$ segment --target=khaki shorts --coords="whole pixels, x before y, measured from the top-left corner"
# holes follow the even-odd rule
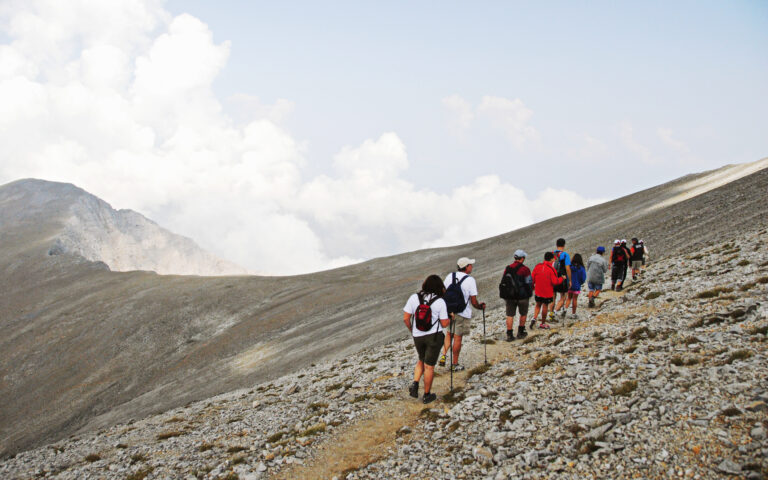
[[[639,269],[642,267],[643,263],[643,261],[641,260],[634,260],[636,261],[632,261],[631,268],[634,269]]]
[[[471,323],[470,319],[456,314],[453,323],[453,334],[461,336],[466,336],[470,334]],[[450,330],[450,324],[449,327]]]

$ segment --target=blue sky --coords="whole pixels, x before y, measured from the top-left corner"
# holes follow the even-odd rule
[[[50,0],[7,0],[0,4],[0,184],[27,177],[75,183],[120,208],[135,209],[168,229],[190,237],[214,253],[260,273],[302,273],[420,248],[467,243],[640,190],[691,173],[768,156],[764,116],[768,108],[768,2],[231,2],[139,0],[83,0],[73,3]]]
[[[623,121],[633,125],[638,143],[647,147],[654,162],[644,172],[637,167],[632,182],[605,186],[604,195],[616,196],[681,175],[730,163],[754,161],[766,155],[765,130],[760,120],[768,106],[768,3],[762,2],[476,2],[470,6],[465,2],[280,2],[182,2],[167,4],[173,13],[190,12],[209,24],[217,41],[232,41],[231,58],[213,86],[222,98],[241,91],[256,95],[267,102],[286,97],[297,104],[290,126],[299,138],[310,140],[312,162],[321,170],[341,146],[391,130],[397,132],[407,145],[414,175],[424,175],[446,164],[472,163],[472,174],[496,173],[511,181],[522,173],[530,180],[521,186],[527,190],[541,188],[534,166],[546,161],[570,171],[565,177],[588,183],[594,166],[568,153],[579,145],[575,136],[589,134],[608,144],[611,160],[635,165],[638,159],[617,140],[616,130]],[[462,143],[446,135],[440,100],[454,93],[476,103],[484,94],[520,99],[535,112],[531,122],[542,134],[545,151],[519,151],[497,137],[480,131]],[[657,128],[671,129],[675,139],[691,148],[685,159],[659,142]],[[462,176],[449,173],[440,177],[445,189],[464,183]],[[570,183],[568,187],[585,194],[595,187]],[[608,167],[605,158],[596,167]]]

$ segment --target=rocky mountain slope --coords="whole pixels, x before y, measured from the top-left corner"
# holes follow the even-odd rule
[[[64,438],[76,432],[88,432],[168,410],[221,393],[268,382],[295,371],[302,375],[312,364],[354,356],[363,349],[387,345],[404,337],[399,315],[404,300],[428,274],[451,271],[457,258],[466,254],[478,259],[474,276],[479,279],[480,297],[493,308],[500,305],[495,293],[501,269],[516,248],[524,248],[533,260],[541,257],[558,236],[566,236],[570,252],[586,252],[619,236],[640,235],[651,248],[654,259],[664,259],[739,235],[765,223],[768,160],[690,176],[598,206],[469,245],[407,253],[317,274],[288,277],[223,277],[159,276],[150,272],[112,272],[75,254],[50,255],[51,240],[64,229],[60,217],[45,214],[62,202],[38,206],[27,213],[0,207],[0,327],[3,331],[0,348],[0,453],[7,455]],[[1,188],[0,198],[8,198],[6,187]]]
[[[247,274],[246,269],[218,258],[203,250],[190,239],[170,232],[143,216],[131,210],[115,210],[104,201],[72,185],[29,179],[14,182],[0,187],[0,207],[6,216],[13,215],[13,220],[7,219],[3,223],[11,223],[26,218],[42,224],[57,222],[61,226],[50,238],[49,255],[69,254],[81,256],[88,261],[105,263],[112,271],[148,270],[161,274],[194,275],[238,275]]]
[[[525,341],[503,342],[503,309],[489,309],[487,320],[489,345],[482,345],[482,320],[477,320],[463,356],[472,369],[454,376],[455,390],[451,391],[446,368],[437,367],[436,402],[427,406],[407,395],[415,356],[409,335],[399,324],[402,339],[244,389],[45,446],[0,463],[2,478],[175,478],[198,479],[321,478],[357,479],[370,478],[528,478],[766,478],[768,474],[768,305],[765,301],[768,293],[768,226],[765,221],[721,238],[708,240],[650,264],[645,272],[622,293],[605,292],[595,309],[580,308],[578,321],[556,322],[552,331],[533,330]],[[483,347],[487,347],[489,363],[485,366]]]

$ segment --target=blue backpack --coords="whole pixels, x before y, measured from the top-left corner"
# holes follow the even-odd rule
[[[453,272],[452,283],[447,288],[443,298],[446,304],[448,313],[452,313],[457,314],[462,312],[466,309],[467,305],[463,292],[461,288],[461,283],[470,275],[466,275],[459,281],[457,281],[456,272]]]

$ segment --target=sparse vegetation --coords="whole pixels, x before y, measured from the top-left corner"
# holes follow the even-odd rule
[[[563,342],[565,341],[565,339],[561,337],[554,340],[551,345],[553,346],[557,346]]]
[[[635,329],[630,333],[629,338],[630,339],[635,341],[642,338],[655,338],[656,335],[655,332],[650,331],[647,326],[642,326],[644,327],[639,327]]]
[[[555,355],[549,354],[544,354],[536,359],[532,367],[535,371],[539,369],[554,363],[557,358]]]
[[[91,463],[94,462],[101,460],[101,457],[97,454],[89,454],[84,458],[85,460],[86,461]]]
[[[344,386],[344,383],[342,382],[338,382],[340,383],[335,383],[330,385],[325,388],[325,391],[328,392],[332,391],[337,390]]]
[[[123,443],[118,443],[116,446],[116,448],[120,449],[124,449],[128,448],[128,445]],[[63,450],[64,449],[60,450],[63,451]]]
[[[213,444],[205,443],[203,443],[198,447],[198,451],[203,452],[210,450],[215,447]]]
[[[693,357],[683,357],[678,355],[678,356],[671,357],[670,363],[676,366],[691,366],[700,363],[700,359]]]
[[[184,435],[184,432],[180,431],[171,431],[167,432],[164,432],[157,435],[157,440],[163,440]]]
[[[231,463],[234,465],[241,464],[245,462],[246,461],[246,457],[243,455],[239,456],[237,456],[231,459]]]
[[[661,296],[662,294],[662,292],[655,291],[648,293],[645,297],[644,296],[645,300],[652,300]]]
[[[166,424],[180,422],[184,421],[184,419],[180,417],[176,416],[173,417],[165,421]]]
[[[744,259],[737,263],[738,266],[746,266],[750,264],[750,262],[748,260]]]
[[[729,287],[717,287],[712,289],[700,292],[696,296],[696,298],[703,299],[716,297],[722,293],[729,293],[733,291],[733,289]]]
[[[133,464],[145,461],[147,460],[147,457],[142,453],[138,453],[136,454],[135,454],[130,457],[132,465]]]
[[[270,443],[275,443],[281,440],[287,433],[288,432],[283,431],[279,431],[267,437],[267,442]]]
[[[767,335],[768,333],[768,325],[765,325],[761,327],[754,327],[748,330],[749,335]]]
[[[422,418],[433,423],[439,419],[439,411],[428,407],[424,407],[421,411],[419,415]]]
[[[626,336],[624,335],[623,335],[616,337],[613,341],[614,345],[618,345],[626,341]]]
[[[317,435],[326,431],[327,426],[325,423],[321,422],[310,427],[301,433],[299,436],[304,437]]]
[[[313,411],[323,410],[328,408],[328,403],[322,402],[315,402],[308,405],[308,409],[312,410]]]
[[[750,358],[754,355],[752,351],[748,350],[737,350],[731,354],[725,362],[726,364],[730,364],[738,360],[744,360]]]
[[[638,383],[636,380],[627,380],[620,385],[612,388],[612,394],[615,396],[629,396],[632,392],[636,390]]]
[[[247,450],[247,447],[241,446],[232,446],[227,449],[228,454],[229,453],[236,453]]]
[[[461,387],[456,387],[452,392],[450,391],[443,396],[442,399],[445,403],[457,403],[463,400],[465,396]]]
[[[720,412],[723,416],[730,417],[738,416],[742,414],[743,413],[739,408],[733,407],[729,407]]]
[[[379,401],[384,401],[392,398],[394,396],[390,393],[379,393],[375,394],[374,398]]]
[[[623,348],[623,353],[628,354],[632,353],[637,349],[637,345],[636,344],[632,344],[630,345],[624,349]]]
[[[531,344],[532,343],[538,341],[538,335],[533,335],[526,337],[522,342],[523,345]]]
[[[126,480],[142,480],[146,478],[154,469],[151,465],[126,476]]]
[[[489,364],[481,364],[469,370],[467,375],[467,379],[468,379],[475,375],[481,375],[485,373],[490,369],[491,365]]]
[[[481,339],[480,344],[494,345],[496,342],[495,340],[490,338],[487,338],[482,340]]]

